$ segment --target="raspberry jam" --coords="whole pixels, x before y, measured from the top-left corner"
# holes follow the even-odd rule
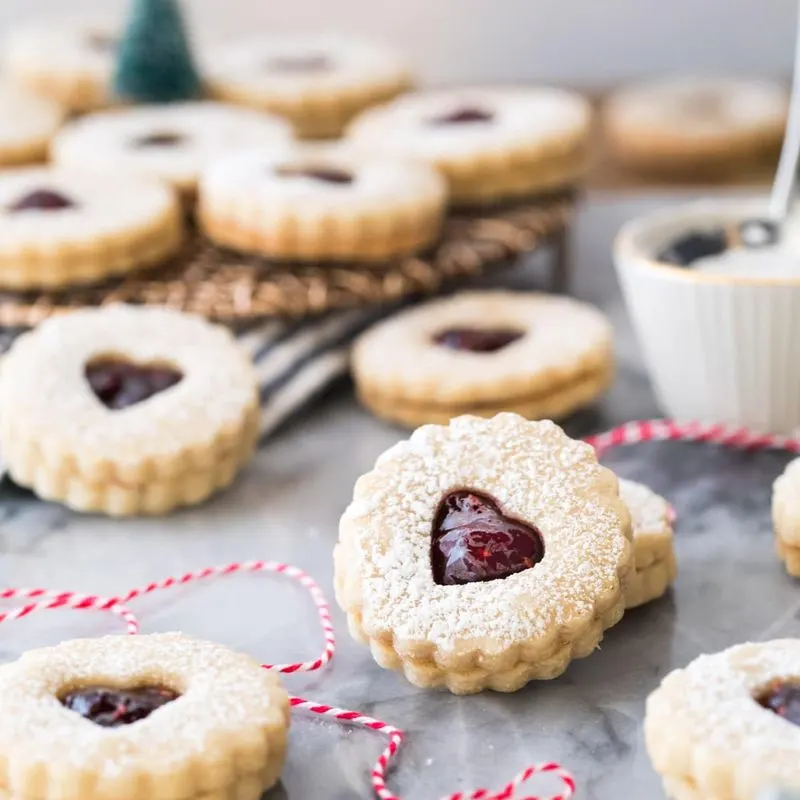
[[[436,125],[443,125],[481,123],[489,122],[494,119],[494,115],[490,112],[478,107],[473,107],[465,106],[433,118],[429,121]]]
[[[142,366],[114,358],[101,358],[91,362],[85,369],[85,376],[93,392],[106,407],[113,410],[121,410],[141,402],[179,383],[183,376],[178,370],[167,366]]]
[[[49,189],[37,189],[19,198],[8,207],[8,211],[16,213],[32,210],[45,211],[57,211],[77,206],[71,199],[60,193]]]
[[[543,559],[545,551],[542,535],[535,527],[503,514],[495,500],[484,494],[466,489],[447,494],[441,502],[434,518],[432,533],[431,559],[434,581],[440,585],[452,585],[500,579],[530,568]]]
[[[776,682],[756,698],[758,703],[764,708],[771,711],[794,725],[800,725],[800,683],[784,682]]]
[[[133,140],[133,146],[140,148],[147,148],[154,147],[156,148],[177,146],[185,141],[185,137],[178,133],[166,131],[159,131],[147,135],[141,136]]]
[[[307,178],[326,183],[344,185],[351,184],[354,179],[353,174],[345,170],[334,167],[322,166],[295,167],[289,166],[275,168],[275,173],[281,177],[291,178],[296,177]]]
[[[440,332],[434,336],[434,343],[451,349],[468,351],[478,353],[490,353],[500,350],[523,336],[522,332],[516,330],[504,328],[483,329],[469,328],[451,328]]]
[[[172,690],[161,687],[143,687],[129,690],[103,687],[87,687],[68,693],[61,701],[65,707],[100,726],[113,728],[134,723],[147,717],[159,708],[177,699],[180,695]]]

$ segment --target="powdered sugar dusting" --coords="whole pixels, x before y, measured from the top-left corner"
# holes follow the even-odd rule
[[[555,626],[595,615],[595,601],[618,587],[618,574],[630,561],[628,520],[617,496],[614,476],[598,465],[591,447],[570,439],[552,422],[530,422],[514,414],[501,414],[490,420],[461,416],[446,426],[422,426],[405,442],[378,459],[375,470],[357,483],[354,500],[342,520],[342,535],[353,555],[341,568],[357,571],[363,606],[363,626],[367,632],[389,632],[400,640],[429,641],[446,650],[478,639],[503,648],[547,634]],[[494,496],[505,513],[539,527],[545,542],[545,558],[533,568],[501,580],[457,586],[435,585],[430,566],[431,527],[435,511],[443,495],[456,488],[471,488]]]
[[[666,500],[644,485],[630,480],[619,479],[620,496],[630,511],[635,541],[637,534],[669,532],[670,526],[668,517],[669,511],[669,506]]]
[[[9,755],[11,784],[6,787],[12,795],[21,794],[27,770],[13,762],[31,754],[53,774],[53,783],[77,772],[97,771],[96,794],[115,797],[114,788],[145,777],[145,785],[160,797],[184,797],[188,787],[177,783],[184,775],[198,794],[205,776],[201,766],[212,752],[214,768],[230,759],[234,771],[237,749],[250,746],[254,735],[262,738],[261,758],[267,757],[263,731],[286,729],[288,699],[275,676],[261,669],[256,661],[221,646],[176,634],[159,634],[147,636],[119,636],[69,641],[53,647],[28,652],[17,661],[0,668],[0,752]],[[71,689],[93,685],[129,687],[147,685],[164,686],[179,692],[181,696],[137,723],[110,730],[96,725],[62,706],[58,698]],[[150,784],[162,776],[174,786],[155,790]]]
[[[746,643],[712,655],[702,655],[686,667],[671,674],[654,694],[651,702],[665,717],[658,720],[662,726],[670,725],[667,715],[674,718],[673,736],[684,736],[696,746],[711,748],[717,759],[734,769],[740,767],[754,773],[758,786],[744,785],[742,797],[774,781],[780,785],[800,787],[797,777],[797,761],[800,750],[800,728],[759,705],[752,697],[774,680],[800,681],[800,640],[786,639],[759,643]]]
[[[256,379],[252,364],[227,330],[197,317],[170,310],[119,305],[80,311],[47,320],[34,331],[19,338],[1,363],[2,441],[25,438],[44,451],[71,455],[83,463],[104,458],[128,464],[159,454],[179,453],[185,448],[207,442],[240,424],[244,415],[256,402]],[[110,411],[97,400],[84,376],[85,365],[99,355],[115,355],[140,364],[164,363],[176,366],[184,376],[178,384],[140,404],[121,411]]]
[[[472,401],[506,401],[513,397],[547,392],[594,371],[608,368],[612,361],[612,337],[610,324],[601,312],[588,305],[569,298],[530,292],[489,291],[468,291],[406,310],[371,328],[356,343],[353,357],[358,379],[381,396],[421,402],[460,403]],[[439,346],[433,341],[437,333],[452,327],[473,327],[479,329],[501,327],[518,330],[523,336],[502,349],[489,353],[476,353]]]

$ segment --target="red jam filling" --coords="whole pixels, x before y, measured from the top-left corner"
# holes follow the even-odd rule
[[[465,106],[435,117],[430,120],[431,124],[442,125],[480,123],[491,122],[494,118],[494,114],[484,109],[477,107]]]
[[[319,166],[298,167],[288,166],[279,167],[274,171],[281,177],[292,178],[297,177],[313,179],[321,182],[342,185],[351,184],[354,180],[353,173],[334,167],[321,165]]]
[[[177,370],[167,366],[142,366],[114,358],[101,358],[93,361],[86,367],[85,376],[93,392],[106,407],[113,410],[121,410],[141,402],[179,383],[184,375]]]
[[[503,348],[522,337],[523,333],[517,330],[502,328],[485,329],[465,328],[451,328],[442,331],[435,335],[434,342],[439,345],[452,349],[469,351],[477,353],[492,353]]]
[[[103,687],[88,687],[70,692],[61,701],[66,708],[100,726],[113,728],[134,723],[147,717],[159,708],[177,699],[180,695],[172,690],[161,687],[143,687],[129,690]]]
[[[8,207],[8,211],[16,213],[32,210],[45,211],[57,211],[77,206],[71,199],[60,193],[49,189],[38,189],[21,196]]]
[[[184,142],[186,138],[182,135],[177,133],[166,131],[161,131],[139,137],[133,140],[134,146],[143,148],[154,147],[174,147]]]
[[[431,556],[434,581],[440,585],[453,585],[500,579],[531,568],[545,557],[544,539],[536,527],[504,515],[493,498],[470,490],[460,490],[448,494],[441,501],[433,522]]]
[[[782,682],[775,682],[756,698],[758,703],[764,708],[771,711],[791,723],[800,726],[800,683]]]

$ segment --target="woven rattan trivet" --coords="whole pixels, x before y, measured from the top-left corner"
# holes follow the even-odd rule
[[[301,317],[330,310],[390,303],[406,297],[432,293],[449,283],[481,273],[490,267],[500,266],[544,244],[555,244],[557,255],[554,283],[563,284],[565,277],[564,241],[575,203],[574,193],[562,193],[480,213],[453,214],[446,223],[442,239],[433,252],[376,266],[318,265],[287,265],[218,249],[200,236],[194,234],[179,258],[164,266],[109,283],[62,293],[0,293],[0,326],[31,327],[50,315],[79,307],[119,302],[168,306],[222,321],[239,322],[266,316]]]

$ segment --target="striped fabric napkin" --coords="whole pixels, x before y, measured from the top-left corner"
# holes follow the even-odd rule
[[[256,367],[259,382],[262,409],[261,432],[262,440],[268,437],[285,421],[338,378],[347,373],[349,368],[349,349],[354,338],[370,324],[388,313],[386,308],[378,310],[373,308],[331,313],[316,319],[299,321],[294,323],[274,321],[262,323],[244,330],[239,337],[240,343],[250,352]]]

